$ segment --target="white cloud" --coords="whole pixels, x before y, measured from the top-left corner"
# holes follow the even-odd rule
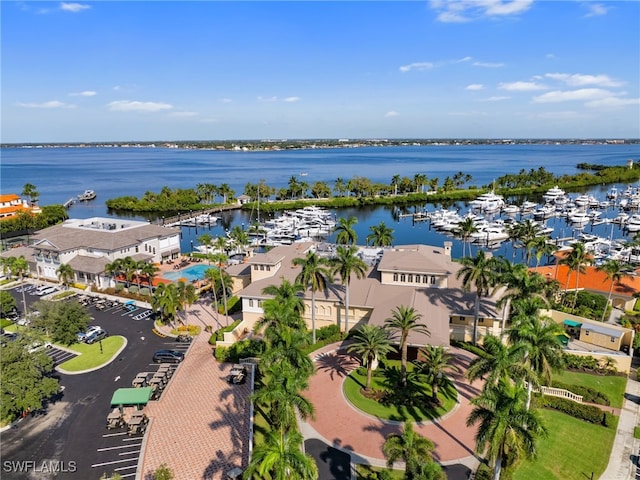
[[[385,113],[384,117],[388,118],[391,117],[395,117],[399,116],[399,113],[396,111],[390,111]]]
[[[437,18],[440,22],[451,23],[459,23],[472,21],[484,18],[505,17],[523,13],[531,7],[533,0],[460,0],[456,1],[446,0],[430,0],[430,7],[438,12]]]
[[[267,97],[258,96],[257,98],[259,102],[277,102],[278,100],[277,96]]]
[[[528,91],[543,90],[547,88],[543,85],[533,82],[518,81],[516,82],[499,83],[498,87],[499,89],[511,91]]]
[[[474,66],[488,68],[499,68],[504,66],[504,64],[502,63],[481,62],[480,62],[474,62],[472,65]]]
[[[259,102],[268,103],[278,102],[293,103],[300,101],[300,97],[294,96],[287,97],[283,98],[280,98],[276,96],[266,97],[258,96],[257,98]]]
[[[511,98],[512,97],[506,96],[492,96],[487,98],[482,100],[482,101],[489,102],[494,102],[507,100]]]
[[[165,110],[169,110],[173,108],[173,106],[169,104],[160,102],[147,102],[123,100],[110,102],[108,105],[109,110],[114,111],[139,112],[155,112]]]
[[[434,64],[430,62],[416,62],[410,64],[399,67],[399,70],[404,73],[413,70],[417,70],[419,71],[431,69],[434,67]]]
[[[584,102],[600,100],[618,95],[608,90],[595,88],[590,88],[586,89],[582,89],[563,91],[558,90],[549,92],[533,98],[534,103],[556,103],[568,101],[586,101]]]
[[[77,3],[70,3],[62,2],[60,5],[60,9],[64,11],[75,13],[91,8],[90,5],[83,4]]]
[[[222,104],[223,103],[227,104],[232,102],[232,99],[228,98],[224,98],[220,99],[220,100]]]
[[[569,74],[561,73],[547,73],[545,77],[560,81],[570,86],[575,86],[596,85],[606,87],[616,87],[621,86],[625,83],[611,79],[608,75],[597,75]]]
[[[545,55],[545,58],[550,59],[554,59],[556,58],[555,54],[551,53],[549,53]]]
[[[76,106],[72,104],[66,104],[60,101],[56,100],[49,101],[40,103],[34,102],[22,103],[18,103],[17,105],[24,108],[38,108],[44,109],[67,108],[75,108]]]
[[[608,7],[602,4],[598,3],[587,2],[582,4],[588,11],[585,17],[599,16],[604,15],[608,13]]]
[[[97,92],[93,91],[83,91],[81,92],[71,93],[68,95],[73,96],[91,97],[97,95]]]
[[[287,97],[282,100],[287,103],[292,103],[300,101],[300,97],[294,96],[290,96],[292,97]]]
[[[564,119],[568,120],[569,119],[584,118],[585,116],[584,114],[573,111],[556,111],[552,112],[544,112],[536,114],[531,116],[531,118],[548,119],[556,120],[560,119],[560,120]]]
[[[468,56],[462,58],[457,60],[453,60],[452,63],[461,63],[468,62],[472,60],[472,57]]]
[[[640,98],[628,98],[628,99],[616,97],[607,97],[600,99],[586,102],[585,105],[586,107],[595,108],[616,108],[623,107],[631,105],[640,105]]]
[[[466,85],[465,89],[471,91],[479,91],[484,89],[485,88],[484,85],[480,84],[471,84],[467,86]]]

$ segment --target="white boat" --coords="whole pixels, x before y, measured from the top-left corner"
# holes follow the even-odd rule
[[[537,208],[538,204],[534,202],[528,201],[524,201],[521,206],[521,210],[523,213],[526,212],[530,212]]]
[[[618,195],[618,191],[616,186],[612,186],[609,190],[606,195],[606,198],[610,200],[614,200],[617,199]]]
[[[493,243],[502,241],[508,239],[509,235],[503,227],[499,226],[487,226],[487,227],[471,234],[471,238],[476,242],[481,243]]]
[[[502,196],[497,194],[493,191],[487,192],[482,194],[474,200],[469,203],[472,209],[479,209],[486,212],[496,212],[500,210],[505,204],[504,200]]]
[[[551,202],[555,201],[555,199],[566,194],[565,190],[560,189],[557,185],[547,191],[543,196],[543,197],[546,202]]]
[[[574,201],[576,205],[581,206],[588,206],[591,200],[588,194],[583,194],[579,196],[574,200]]]
[[[202,225],[211,224],[215,224],[220,218],[210,214],[201,214],[196,216],[194,220],[196,224]]]
[[[628,219],[625,225],[626,230],[630,232],[636,232],[640,231],[640,214],[632,214]]]
[[[590,219],[590,217],[588,213],[583,211],[575,211],[569,218],[570,222],[576,224],[581,224],[588,223]]]
[[[79,201],[87,201],[95,199],[97,195],[96,194],[93,190],[86,190],[81,194],[77,196],[77,197]]]
[[[507,205],[503,208],[503,212],[507,215],[515,215],[519,213],[520,212],[520,208],[518,206],[514,205]]]

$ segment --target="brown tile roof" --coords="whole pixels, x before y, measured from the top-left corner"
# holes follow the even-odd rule
[[[408,273],[428,273],[451,274],[458,270],[450,256],[446,254],[443,248],[424,245],[409,245],[407,246],[399,246],[389,250],[385,250],[378,267],[378,271],[400,271]]]

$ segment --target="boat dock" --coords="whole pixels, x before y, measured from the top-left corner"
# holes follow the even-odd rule
[[[63,202],[63,207],[66,208],[70,208],[74,203],[75,205],[76,199],[72,197],[64,203]]]
[[[233,204],[195,211],[191,211],[187,213],[183,213],[170,217],[163,217],[153,222],[158,225],[165,226],[180,226],[193,227],[207,225],[214,225],[220,219],[213,214],[242,209],[240,204]]]

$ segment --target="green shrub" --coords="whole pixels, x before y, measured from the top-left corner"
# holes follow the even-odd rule
[[[583,397],[583,401],[587,403],[594,403],[607,406],[610,406],[610,400],[605,394],[587,386],[582,386],[571,384],[567,384],[556,381],[552,381],[552,387],[568,390],[577,395],[581,395]]]
[[[241,320],[237,320],[225,327],[219,329],[215,331],[213,335],[215,335],[216,341],[220,341],[224,340],[224,333],[226,332],[230,332],[235,329],[237,325],[241,322]]]
[[[209,344],[211,345],[215,345],[217,341],[217,336],[215,332],[213,334],[212,332],[208,341]]]
[[[321,341],[329,339],[337,338],[339,339],[342,335],[339,326],[334,324],[335,325],[331,325],[319,328],[316,332],[316,337],[317,341]]]
[[[235,296],[232,297],[227,300],[227,311],[229,315],[240,312],[242,309],[242,302],[241,302],[239,297]]]
[[[536,396],[534,399],[536,406],[544,408],[554,409],[571,416],[591,423],[607,426],[609,421],[605,413],[598,407],[578,403],[564,398],[548,396]]]
[[[238,363],[239,359],[250,357],[258,357],[265,351],[264,342],[261,340],[247,339],[249,340],[243,340],[235,343],[229,347],[216,347],[215,352],[215,358],[221,362],[227,362]]]

